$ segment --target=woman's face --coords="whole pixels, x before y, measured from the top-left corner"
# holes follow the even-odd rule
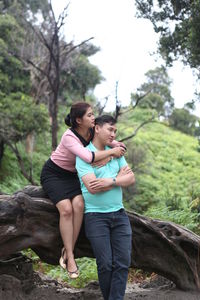
[[[93,111],[91,107],[89,107],[86,112],[83,116],[81,120],[80,126],[81,125],[82,127],[89,128],[93,128],[95,124],[95,119]]]

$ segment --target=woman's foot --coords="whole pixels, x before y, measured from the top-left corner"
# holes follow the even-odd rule
[[[61,256],[59,260],[59,263],[62,268],[65,269],[67,268],[67,260],[66,253],[66,249],[63,247],[61,251]]]
[[[71,279],[75,279],[79,277],[79,270],[75,260],[74,261],[74,257],[69,257],[67,261],[67,269],[68,275]]]

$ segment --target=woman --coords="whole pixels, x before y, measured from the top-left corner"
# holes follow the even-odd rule
[[[88,163],[92,163],[113,157],[119,157],[123,155],[125,150],[123,147],[118,147],[103,151],[91,152],[88,149],[84,148],[90,141],[92,137],[92,129],[94,126],[95,118],[91,106],[85,102],[79,102],[71,106],[70,114],[68,114],[65,120],[66,125],[71,126],[71,128],[65,131],[58,146],[44,166],[41,175],[41,183],[48,196],[56,206],[60,215],[59,227],[64,246],[61,253],[60,264],[63,268],[67,269],[69,277],[73,279],[77,278],[80,275],[74,258],[73,250],[79,233],[83,218],[84,204],[79,181],[75,167],[75,162],[76,156],[78,156]]]

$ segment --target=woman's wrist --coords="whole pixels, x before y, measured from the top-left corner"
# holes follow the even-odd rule
[[[109,151],[109,155],[111,159],[114,154],[115,154],[115,150],[116,149],[112,148],[107,151]]]

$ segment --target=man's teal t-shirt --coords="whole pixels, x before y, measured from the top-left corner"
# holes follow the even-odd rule
[[[124,157],[119,158],[115,158],[109,161],[105,166],[101,167],[94,167],[90,164],[87,163],[77,156],[76,159],[76,167],[80,181],[85,204],[85,213],[92,212],[99,212],[104,213],[116,211],[124,207],[122,201],[122,191],[121,187],[114,187],[110,190],[105,192],[101,192],[94,194],[89,193],[87,189],[83,183],[82,179],[81,179],[84,175],[94,173],[96,176],[96,178],[112,178],[116,177],[118,173],[121,168],[127,165],[127,163]],[[97,151],[97,150],[91,141],[87,148],[91,151]],[[110,148],[106,146],[105,150]]]

